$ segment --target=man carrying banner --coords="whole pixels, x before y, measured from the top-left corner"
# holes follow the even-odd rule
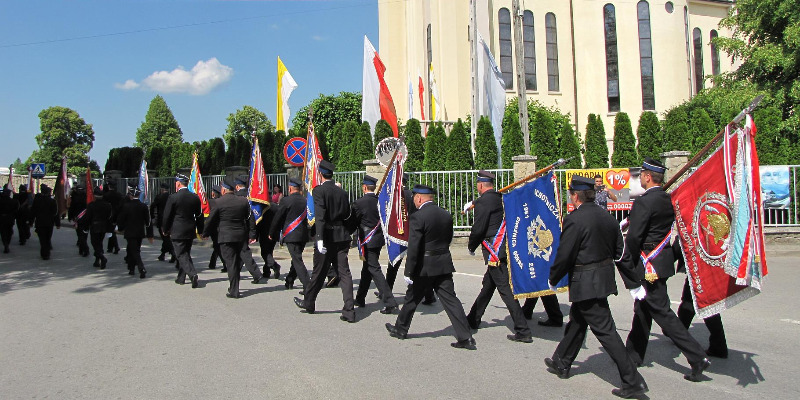
[[[52,247],[51,241],[53,232],[53,226],[60,228],[60,218],[58,214],[58,207],[55,199],[51,198],[51,189],[43,183],[40,187],[40,192],[34,199],[31,209],[31,216],[30,225],[34,227],[40,242],[40,255],[43,260],[49,260]]]
[[[169,185],[163,182],[160,186],[160,193],[155,198],[150,207],[151,219],[153,219],[162,241],[160,253],[157,259],[160,261],[165,261],[165,255],[170,253],[170,263],[174,263],[176,258],[170,238],[164,234],[162,227],[163,226],[164,208],[170,195],[169,190]]]
[[[71,197],[68,213],[68,220],[73,222],[77,225],[78,220],[87,207],[87,199],[85,187],[79,185],[74,188]],[[77,244],[80,255],[85,257],[89,255],[88,234],[85,230],[76,226]]]
[[[569,321],[566,326],[564,336],[551,357],[544,360],[548,370],[563,379],[569,378],[570,369],[584,342],[588,326],[593,333],[617,366],[623,384],[622,388],[612,389],[612,394],[624,398],[633,398],[648,392],[648,387],[627,354],[623,343],[616,329],[607,298],[611,294],[617,295],[614,262],[623,256],[623,239],[616,219],[594,202],[593,180],[575,175],[568,186],[570,199],[576,209],[564,218],[555,261],[550,271],[548,283],[552,291],[564,276],[569,275],[569,299],[572,303]],[[633,270],[620,268],[622,275],[631,279],[635,277]]]
[[[104,187],[104,199],[112,206],[112,216],[111,218],[112,224],[116,224],[116,220],[121,210],[124,199],[122,194],[117,190],[116,185],[112,182],[108,181]],[[118,254],[120,249],[118,239],[116,233],[112,228],[107,244],[107,248],[106,252],[109,253]]]
[[[210,236],[212,243],[212,253],[209,260],[208,269],[215,269],[218,257],[222,262],[224,269],[225,264],[225,260],[221,258],[220,253],[220,249],[218,241],[217,233],[215,231],[211,231]],[[209,205],[209,209],[213,211],[216,204],[216,200],[221,196],[221,187],[218,185],[212,185],[210,194],[210,198],[208,200]]]
[[[675,274],[674,257],[670,242],[675,215],[670,197],[661,187],[666,169],[660,162],[648,157],[644,160],[639,180],[645,192],[634,201],[629,218],[629,226],[625,244],[625,253],[620,264],[623,269],[636,271],[636,280],[625,279],[625,285],[635,297],[633,322],[626,343],[628,354],[635,364],[641,365],[644,360],[653,320],[660,326],[664,334],[671,339],[687,358],[691,367],[691,373],[683,377],[694,382],[700,381],[703,372],[710,365],[700,344],[691,336],[671,309],[666,283],[668,278]]]
[[[480,246],[487,268],[483,278],[482,287],[467,317],[470,328],[478,330],[483,315],[495,291],[499,293],[508,310],[514,324],[515,335],[507,335],[509,340],[525,343],[532,343],[530,329],[518,302],[514,298],[509,283],[509,277],[506,247],[506,228],[501,194],[494,190],[495,175],[482,169],[477,175],[476,186],[480,197],[474,201],[475,218],[470,233],[468,247],[470,254],[474,254],[475,250]]]
[[[138,268],[140,279],[146,278],[146,270],[141,257],[141,246],[143,238],[147,237],[150,243],[153,243],[153,233],[150,221],[148,207],[139,200],[139,189],[135,186],[128,187],[128,201],[123,204],[120,213],[117,217],[117,224],[118,230],[122,232],[127,243],[126,248],[126,258],[129,275],[134,275],[134,269]]]
[[[365,307],[365,301],[371,283],[373,279],[384,307],[379,311],[383,314],[392,314],[397,308],[397,303],[382,271],[379,260],[380,252],[385,243],[378,207],[378,196],[374,193],[379,179],[366,175],[362,182],[362,188],[363,196],[351,205],[351,215],[353,219],[353,224],[357,226],[359,255],[362,261],[361,277],[354,304],[359,307]]]
[[[165,211],[162,229],[172,242],[177,257],[178,273],[175,282],[180,285],[184,285],[187,274],[192,284],[192,288],[197,288],[200,284],[191,256],[191,250],[193,241],[197,234],[203,230],[203,216],[200,198],[188,190],[189,177],[178,173],[175,178],[176,192],[170,195],[165,206]]]
[[[244,264],[253,278],[252,283],[255,284],[264,284],[268,282],[269,276],[262,273],[252,255],[252,251],[248,243],[244,243],[241,252],[241,259]],[[248,195],[248,191],[247,182],[239,178],[234,179],[235,191],[235,195],[247,199]]]
[[[101,269],[105,269],[107,263],[107,259],[104,255],[104,247],[103,242],[106,234],[110,228],[111,224],[112,207],[104,198],[102,190],[98,187],[93,189],[94,202],[88,203],[84,215],[78,218],[78,225],[79,229],[88,229],[90,240],[93,250],[93,254],[95,258],[93,266]]]
[[[275,216],[275,222],[272,226],[271,239],[277,239],[285,244],[291,257],[291,267],[285,279],[285,287],[289,289],[293,288],[295,278],[299,279],[304,289],[310,288],[310,279],[302,257],[303,250],[308,240],[308,233],[306,200],[302,193],[302,181],[296,178],[289,178],[289,196],[283,197],[280,202],[280,206]]]

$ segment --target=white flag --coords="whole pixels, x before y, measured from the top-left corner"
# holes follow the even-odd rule
[[[478,36],[479,42],[478,71],[477,75],[478,83],[478,117],[483,116],[488,116],[492,125],[497,146],[499,153],[501,148],[500,144],[502,132],[502,121],[505,109],[506,99],[505,86],[502,75],[488,46],[479,33]],[[498,161],[501,160],[498,153]]]
[[[276,122],[277,126],[276,130],[282,130],[287,133],[290,111],[288,103],[290,95],[298,85],[290,74],[280,58],[278,56],[277,79],[277,115]]]

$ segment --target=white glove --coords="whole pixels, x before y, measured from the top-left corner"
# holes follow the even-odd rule
[[[473,205],[473,201],[469,201],[463,205],[462,211],[463,213],[467,213]]]
[[[315,243],[317,243],[317,250],[322,254],[326,254],[327,250],[324,246],[322,240],[319,240]]]
[[[109,238],[113,235],[112,234],[111,232],[108,232],[105,234],[105,238]]]
[[[404,279],[407,285],[413,285],[413,280],[410,278],[406,276],[404,276]]]
[[[550,290],[557,293],[557,288],[553,286],[549,283],[549,282],[548,280],[548,285]]]
[[[640,287],[633,289],[630,290],[631,295],[634,300],[642,300],[644,299],[646,295],[646,291],[644,287],[645,286],[640,286]]]

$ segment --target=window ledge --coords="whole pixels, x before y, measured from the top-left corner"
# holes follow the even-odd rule
[[[609,112],[607,113],[607,117],[614,117],[620,112],[618,111],[614,112]]]
[[[548,91],[548,95],[561,96],[562,96],[562,92],[560,91]]]

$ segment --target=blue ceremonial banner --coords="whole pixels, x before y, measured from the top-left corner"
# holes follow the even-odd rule
[[[407,206],[404,202],[402,179],[403,175],[403,165],[404,161],[402,153],[398,152],[384,175],[384,180],[378,189],[378,209],[383,232],[386,242],[388,257],[392,264],[398,262],[405,254],[408,247],[409,226]]]
[[[560,201],[557,195],[558,187],[554,173],[550,173],[520,187],[503,196],[504,209],[507,232],[508,261],[512,291],[515,299],[538,297],[555,293],[549,289],[548,281],[551,267],[555,259],[561,233],[560,212]],[[560,292],[567,290],[568,277],[564,277],[556,286]]]
[[[139,194],[139,200],[143,203],[148,205],[150,204],[149,189],[149,177],[147,169],[147,162],[143,159],[140,167],[139,176],[138,186]]]

